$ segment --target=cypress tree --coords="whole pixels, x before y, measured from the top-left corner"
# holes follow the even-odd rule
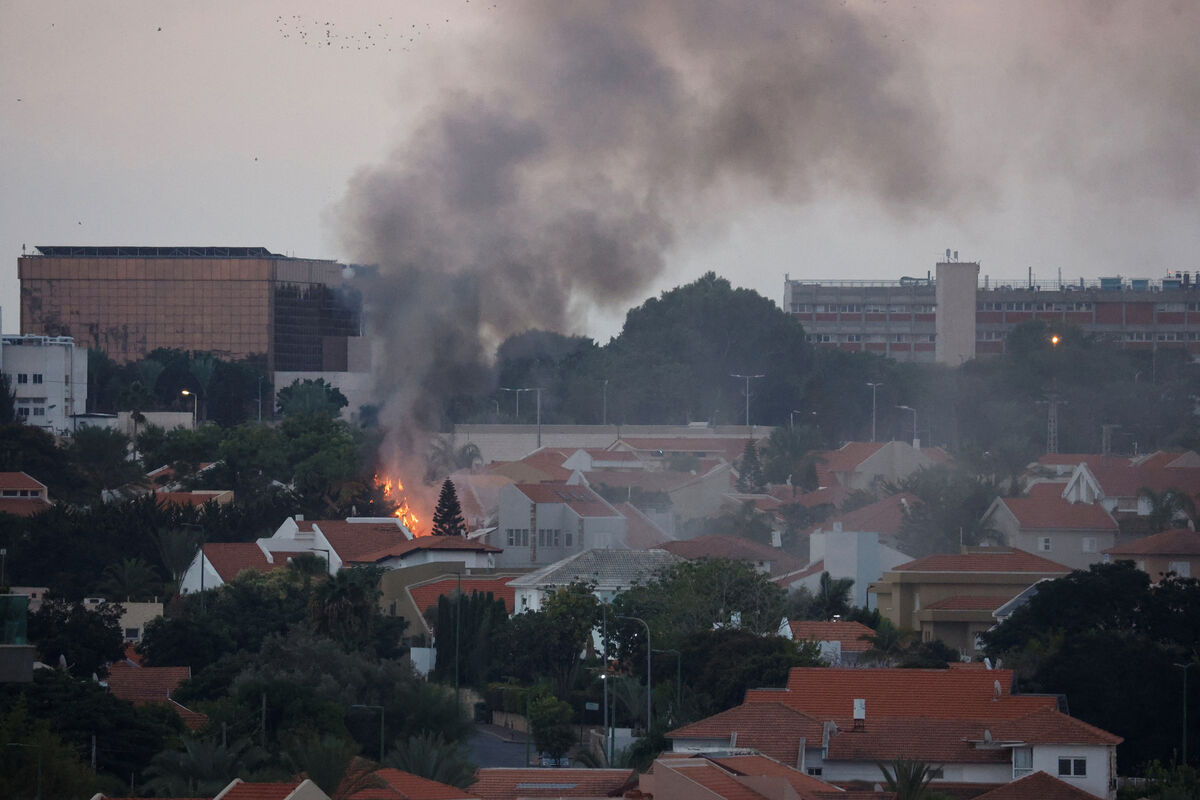
[[[453,483],[448,477],[443,483],[436,508],[433,515],[433,523],[432,534],[440,536],[466,536],[467,530],[461,506]]]

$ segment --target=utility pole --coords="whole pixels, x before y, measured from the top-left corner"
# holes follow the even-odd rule
[[[881,382],[868,382],[866,385],[872,388],[872,428],[871,441],[876,442],[876,396],[877,388],[884,384]]]
[[[766,374],[749,375],[735,374],[731,374],[731,377],[745,380],[745,424],[748,429],[750,426],[750,380],[763,378]]]

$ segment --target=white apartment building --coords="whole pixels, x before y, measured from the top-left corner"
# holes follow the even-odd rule
[[[87,352],[75,346],[73,338],[32,335],[5,335],[0,338],[0,370],[5,374],[15,398],[16,413],[19,420],[55,434],[70,433],[74,428],[74,415],[86,412],[87,388]]]

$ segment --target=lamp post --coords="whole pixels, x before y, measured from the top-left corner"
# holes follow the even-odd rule
[[[745,380],[745,423],[746,427],[750,427],[750,380],[763,378],[766,374],[751,375],[731,374],[731,377]]]
[[[880,382],[868,382],[866,385],[872,388],[872,430],[871,441],[876,442],[876,396],[877,388],[884,384]]]
[[[536,392],[536,415],[537,435],[536,444],[539,449],[542,443],[541,434],[541,392],[545,389],[542,387],[525,388],[525,391],[532,391]]]
[[[650,630],[648,624],[641,618],[630,616],[617,615],[616,619],[623,619],[635,621],[640,623],[645,627],[647,636],[647,683],[646,688],[647,696],[646,700],[647,710],[647,714],[646,731],[648,736],[652,723],[652,694],[651,673],[652,655]]]
[[[41,746],[15,742],[8,742],[5,746],[10,747],[27,748],[37,750],[37,766],[36,789],[35,800],[42,800],[42,750]]]
[[[262,423],[262,381],[264,380],[264,376],[258,376],[257,391],[258,395],[257,399],[258,413],[258,422]]]
[[[915,408],[905,405],[898,405],[897,408],[912,412],[913,416],[913,445],[914,449],[919,448],[920,444],[917,431],[917,412]]]
[[[332,575],[331,552],[331,548],[310,547],[309,551],[323,551],[326,555],[327,575]]]
[[[186,389],[185,389],[180,391],[182,396],[190,396],[193,400],[193,430],[195,430],[197,425],[197,410],[198,396],[197,394]]]
[[[530,391],[526,388],[517,388],[501,387],[501,391],[511,392],[515,394],[515,411],[514,422],[519,422],[519,396],[521,392]]]
[[[379,754],[379,760],[382,765],[384,757],[385,749],[384,741],[385,743],[385,707],[377,705],[352,704],[349,708],[356,709],[369,709],[378,710],[380,714],[380,726],[379,741],[380,745]]]
[[[1182,726],[1182,756],[1181,763],[1186,766],[1188,764],[1187,727],[1187,709],[1188,703],[1187,684],[1188,670],[1197,663],[1192,661],[1186,664],[1173,663],[1173,666],[1181,669],[1183,673]]]
[[[602,425],[607,426],[607,387],[609,383],[609,379],[604,379],[602,389]]]

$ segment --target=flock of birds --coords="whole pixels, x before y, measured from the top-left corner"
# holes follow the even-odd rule
[[[341,27],[334,21],[295,15],[281,15],[274,18],[283,39],[320,49],[351,51],[366,51],[378,48],[391,52],[395,50],[409,51],[422,35],[433,29],[433,23],[411,24],[405,29],[398,31],[393,18],[389,16],[385,22],[376,22],[375,27],[360,30]],[[447,24],[451,18],[445,18]]]

